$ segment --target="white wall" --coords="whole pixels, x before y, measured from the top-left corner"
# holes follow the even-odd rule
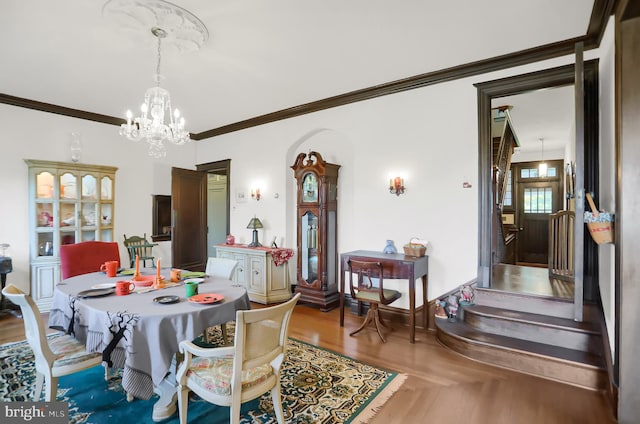
[[[80,132],[83,136],[82,162],[119,167],[116,177],[115,237],[119,242],[124,234],[151,233],[151,194],[170,194],[170,167],[175,166],[193,169],[195,164],[231,158],[230,189],[233,194],[242,189],[247,196],[253,181],[261,180],[263,197],[259,202],[249,199],[240,203],[233,195],[231,203],[231,232],[239,243],[250,242],[251,232],[245,227],[255,213],[266,227],[260,231],[260,241],[270,242],[274,235],[283,246],[295,247],[295,182],[290,167],[298,153],[316,149],[329,162],[340,164],[338,227],[338,251],[343,252],[355,249],[382,250],[387,239],[393,239],[399,248],[413,237],[429,240],[430,268],[428,298],[433,299],[476,277],[478,252],[477,177],[477,103],[475,83],[571,63],[571,56],[513,69],[435,85],[271,123],[179,147],[170,146],[167,158],[160,160],[148,158],[144,144],[135,144],[118,136],[116,127],[0,104],[2,159],[0,170],[1,199],[11,206],[0,208],[0,241],[12,244],[8,254],[14,258],[14,272],[9,279],[27,289],[28,277],[27,169],[23,158],[69,161],[69,132]],[[389,173],[405,173],[406,193],[398,197],[388,193]],[[165,265],[170,255],[170,243],[164,243],[157,249]],[[408,307],[407,295],[394,306]],[[295,279],[295,261],[291,261],[291,276]],[[399,281],[398,285],[406,294],[406,285]],[[126,252],[121,248],[121,258],[127,260]],[[462,188],[465,181],[471,184],[472,188]]]

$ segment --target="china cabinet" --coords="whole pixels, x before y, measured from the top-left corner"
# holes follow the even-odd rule
[[[54,287],[60,280],[60,264],[59,249],[60,245],[92,240],[103,241],[114,241],[115,175],[117,168],[105,166],[35,160],[25,160],[29,170],[29,217],[31,288],[31,295],[42,311],[48,311],[52,300]]]
[[[292,166],[297,183],[297,281],[296,292],[301,293],[300,302],[317,305],[323,312],[338,307],[339,299],[337,284],[338,269],[337,250],[337,184],[340,165],[325,162],[319,153],[313,152],[299,154]]]
[[[233,259],[238,262],[232,277],[232,281],[245,287],[251,301],[266,304],[285,301],[291,298],[289,283],[288,267],[286,263],[276,266],[269,248],[250,248],[245,245],[227,245],[221,244],[216,246],[216,253],[217,257]]]

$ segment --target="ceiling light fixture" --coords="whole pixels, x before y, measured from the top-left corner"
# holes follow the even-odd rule
[[[146,91],[144,101],[140,109],[140,116],[134,118],[133,114],[129,109],[126,121],[120,128],[120,134],[134,141],[145,139],[149,145],[149,155],[158,158],[166,156],[165,142],[170,142],[176,145],[182,145],[190,141],[190,134],[185,128],[185,121],[178,109],[172,109],[169,91],[159,86],[163,78],[160,72],[163,41],[180,50],[198,50],[208,38],[208,31],[202,22],[195,16],[183,8],[162,0],[110,0],[103,6],[103,13],[126,29],[135,31],[143,29],[146,34],[150,31],[157,41],[157,57],[156,72],[153,77],[155,86]]]
[[[157,47],[158,58],[154,80],[156,85],[146,91],[144,101],[141,107],[141,115],[132,120],[133,116],[131,110],[126,111],[127,122],[121,125],[120,134],[131,140],[137,141],[145,138],[149,146],[149,155],[155,158],[165,157],[166,150],[162,141],[166,140],[177,145],[183,145],[190,140],[190,134],[185,129],[185,121],[177,108],[172,112],[170,95],[168,91],[160,87],[160,82],[163,78],[160,73],[161,55],[161,41],[168,34],[161,28],[155,27],[150,30],[158,40]],[[165,123],[165,112],[168,112],[168,123]]]
[[[547,164],[544,160],[544,138],[540,138],[541,144],[541,162],[539,163],[538,170],[538,176],[541,177],[546,177],[547,175]]]

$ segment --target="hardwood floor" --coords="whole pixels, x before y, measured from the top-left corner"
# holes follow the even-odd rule
[[[491,288],[497,290],[508,291],[567,299],[571,300],[574,296],[574,284],[560,279],[550,278],[548,268],[505,264],[494,264],[492,270],[492,277]]]
[[[377,413],[371,424],[447,423],[452,422],[506,424],[572,423],[593,424],[614,423],[610,407],[602,394],[486,365],[470,360],[448,350],[437,342],[435,334],[417,330],[415,345],[410,344],[408,328],[396,328],[388,336],[388,343],[382,343],[374,330],[366,330],[353,337],[348,336],[349,331],[357,327],[363,318],[349,313],[345,314],[345,328],[339,327],[339,309],[323,313],[312,307],[297,305],[290,326],[290,337],[338,352],[366,363],[408,375],[406,382]],[[0,318],[0,344],[24,339],[22,320],[6,315]]]

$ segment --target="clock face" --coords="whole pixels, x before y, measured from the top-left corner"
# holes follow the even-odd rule
[[[312,173],[309,173],[304,176],[302,186],[303,193],[302,200],[304,202],[318,202],[318,181],[316,175]]]

